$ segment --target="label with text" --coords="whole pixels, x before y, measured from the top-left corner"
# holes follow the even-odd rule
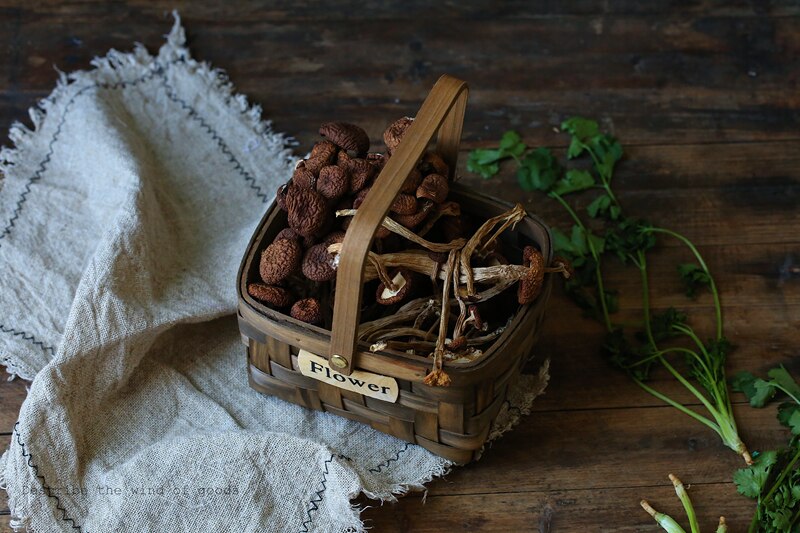
[[[393,403],[398,399],[399,392],[397,381],[393,378],[363,371],[355,370],[348,377],[331,368],[326,359],[304,350],[300,350],[298,356],[299,367],[302,374],[337,387],[381,400]]]

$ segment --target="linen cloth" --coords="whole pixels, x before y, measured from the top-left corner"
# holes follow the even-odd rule
[[[33,130],[16,123],[10,133],[14,146],[0,153],[0,169],[5,176],[0,194],[0,264],[4,273],[0,297],[0,357],[10,373],[32,382],[8,449],[0,461],[0,480],[8,492],[14,526],[34,531],[361,531],[365,529],[351,500],[361,492],[385,501],[448,471],[451,463],[427,451],[348,420],[302,408],[252,391],[247,385],[245,352],[236,325],[236,272],[248,240],[278,185],[290,177],[293,159],[290,138],[274,132],[258,108],[236,94],[224,74],[190,58],[178,18],[161,51],[154,58],[141,45],[128,55],[114,51],[94,61],[94,70],[62,76],[55,91],[31,112]],[[546,364],[538,376],[523,377],[493,428],[493,437],[509,428],[547,383]]]

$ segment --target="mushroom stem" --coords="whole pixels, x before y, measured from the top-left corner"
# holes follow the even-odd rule
[[[514,225],[527,214],[520,204],[516,204],[514,208],[506,212],[491,218],[486,221],[466,243],[461,250],[461,255],[460,260],[466,274],[467,295],[472,296],[475,292],[474,282],[475,284],[474,274],[470,266],[471,258],[474,251],[480,246],[484,249],[495,240],[500,233],[509,227]],[[500,228],[486,241],[482,240],[494,229],[497,224],[501,224]]]
[[[391,231],[433,252],[448,252],[451,250],[461,248],[465,243],[464,239],[456,239],[448,243],[434,243],[426,240],[409,230],[389,217],[385,217],[382,222],[382,226]],[[357,213],[358,209],[345,209],[336,211],[336,216],[353,216]]]
[[[394,267],[403,267],[421,274],[430,275],[433,271],[438,279],[444,280],[446,276],[445,269],[438,263],[429,257],[423,252],[410,251],[384,254],[380,255],[370,251],[370,264],[366,265],[364,272],[364,281],[370,281],[380,277],[374,262],[378,260],[384,269]],[[506,281],[516,282],[529,274],[529,267],[509,264],[470,268],[471,276],[474,283],[494,283]],[[342,243],[333,243],[328,247],[328,251],[333,254],[337,254],[341,251]],[[461,273],[458,278],[459,284],[467,284],[470,277],[467,273]],[[561,271],[559,266],[555,271]]]

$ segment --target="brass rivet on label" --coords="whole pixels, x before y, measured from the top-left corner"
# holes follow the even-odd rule
[[[347,361],[341,356],[337,354],[338,355],[334,355],[330,358],[330,362],[334,367],[342,369],[343,368],[347,367],[348,365]]]

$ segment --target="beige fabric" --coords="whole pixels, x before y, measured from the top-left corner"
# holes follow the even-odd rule
[[[249,237],[278,184],[289,177],[292,159],[286,139],[260,119],[260,110],[234,94],[224,75],[190,58],[178,21],[155,58],[139,47],[131,54],[113,52],[94,62],[95,70],[63,76],[56,90],[32,113],[33,131],[16,124],[11,133],[15,147],[1,151],[0,167],[5,175],[0,201],[0,263],[4,274],[0,297],[0,358],[9,371],[32,382],[8,450],[0,462],[0,477],[8,492],[15,526],[37,531],[360,531],[364,528],[350,500],[362,491],[385,500],[446,472],[451,464],[433,454],[348,420],[304,409],[251,391],[246,382],[245,355],[235,320],[235,273]],[[504,409],[495,433],[507,429],[547,382],[546,373],[525,379],[513,398],[516,409]]]

